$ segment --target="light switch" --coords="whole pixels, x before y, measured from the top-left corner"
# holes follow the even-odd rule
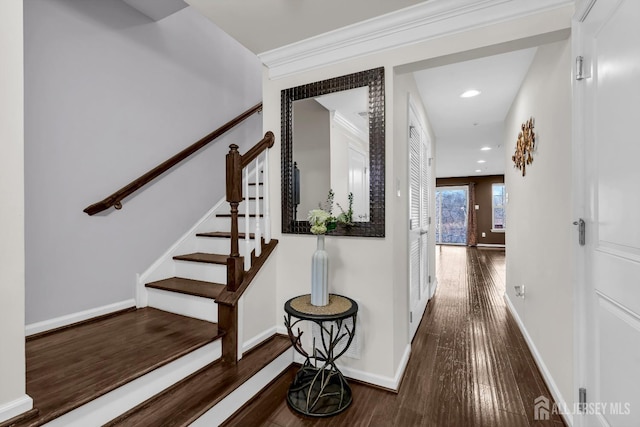
[[[486,232],[482,232],[482,236],[483,238],[486,237]]]
[[[475,210],[479,210],[480,209],[479,205],[476,204],[475,206]]]

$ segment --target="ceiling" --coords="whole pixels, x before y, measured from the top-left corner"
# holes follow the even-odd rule
[[[504,174],[506,153],[503,143],[503,124],[509,109],[531,64],[537,48],[531,48],[422,70],[415,72],[414,76],[436,138],[436,177],[454,177],[483,175]],[[460,98],[461,94],[471,88],[481,91],[480,95],[469,98]],[[481,147],[491,147],[489,151],[482,151]],[[484,159],[484,163],[477,162]]]
[[[222,29],[254,53],[258,54],[356,23],[424,2],[424,0],[325,0],[319,1],[301,0],[185,0],[214,22]]]

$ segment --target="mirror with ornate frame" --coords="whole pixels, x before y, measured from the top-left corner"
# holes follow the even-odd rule
[[[282,158],[282,233],[311,234],[309,224],[306,218],[309,204],[323,202],[330,187],[342,186],[346,190],[339,192],[334,188],[337,201],[346,198],[347,186],[344,182],[349,174],[349,188],[354,195],[354,224],[350,226],[339,226],[330,235],[380,237],[385,235],[384,163],[385,157],[385,112],[384,67],[373,69],[283,90],[281,94]],[[357,134],[363,142],[359,145],[354,137],[349,144],[350,151],[355,153],[356,165],[358,154],[368,165],[359,167],[360,175],[368,177],[368,182],[361,183],[362,179],[354,178],[354,170],[344,171],[344,178],[339,178],[336,185],[335,171],[330,168],[340,168],[335,163],[347,164],[346,154],[330,154],[329,146],[336,146],[330,140],[333,133],[327,128],[341,122]],[[334,109],[346,104],[343,100],[353,96],[355,100],[345,102],[353,107],[345,106],[343,112]],[[353,190],[353,182],[357,182],[362,191],[369,194],[360,194]],[[307,116],[308,112],[315,109],[326,116]],[[364,111],[359,111],[354,105],[363,105]],[[304,156],[314,161],[303,160],[303,151],[308,151]],[[358,124],[358,114],[364,124]],[[331,125],[324,117],[331,117]],[[351,119],[344,111],[349,113],[355,118]],[[314,171],[308,171],[312,164]],[[346,207],[343,200],[341,206]]]

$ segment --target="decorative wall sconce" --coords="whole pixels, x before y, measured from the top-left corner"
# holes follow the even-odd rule
[[[512,158],[515,167],[522,170],[522,176],[525,176],[526,172],[526,166],[533,162],[532,152],[535,150],[535,134],[533,130],[534,126],[532,117],[521,125],[521,130],[518,135],[515,152]]]

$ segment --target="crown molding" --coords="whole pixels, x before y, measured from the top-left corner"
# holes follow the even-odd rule
[[[334,111],[333,118],[335,122],[350,132],[359,139],[363,141],[368,142],[368,134],[364,132],[358,127],[345,117],[338,111]]]
[[[356,58],[416,43],[497,23],[503,21],[552,10],[574,4],[574,0],[431,0],[422,3],[281,47],[258,54],[259,59],[268,67],[269,78],[276,79]]]

